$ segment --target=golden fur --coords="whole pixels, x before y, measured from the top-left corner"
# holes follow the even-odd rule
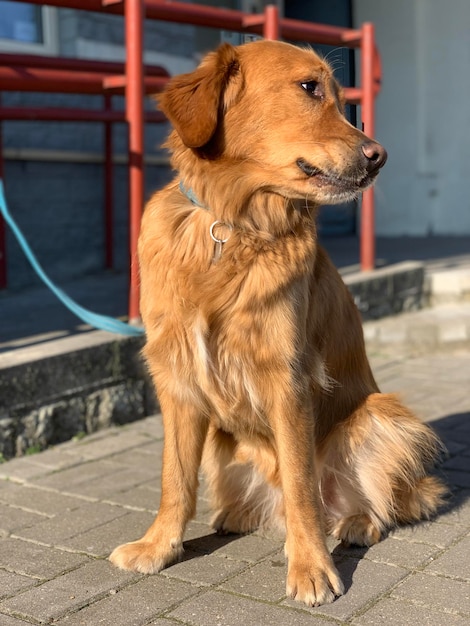
[[[279,42],[260,41],[235,48],[226,44],[207,56],[194,72],[173,78],[160,98],[160,106],[175,127],[168,141],[177,175],[175,180],[151,198],[144,213],[139,249],[142,288],[141,311],[147,334],[145,354],[158,393],[165,427],[161,503],[157,518],[141,540],[115,548],[110,558],[119,567],[146,573],[156,572],[181,557],[184,529],[195,510],[199,468],[202,462],[214,500],[214,525],[218,532],[247,532],[279,522],[285,524],[288,565],[287,594],[311,605],[331,602],[344,588],[325,544],[326,532],[347,543],[371,546],[392,526],[427,517],[435,512],[445,488],[427,473],[439,449],[438,439],[395,396],[380,394],[366,356],[360,318],[349,293],[325,252],[316,242],[315,216],[318,205],[350,200],[373,182],[387,155],[381,146],[350,125],[343,116],[343,97],[328,65],[312,52]],[[210,236],[213,222],[213,235],[227,242],[218,246]]]

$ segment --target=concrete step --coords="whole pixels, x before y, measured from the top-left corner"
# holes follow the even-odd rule
[[[384,350],[396,350],[401,353],[412,354],[422,354],[439,350],[451,350],[461,348],[470,348],[470,302],[456,302],[443,304],[433,307],[376,320],[365,322],[364,327],[364,334],[369,351]]]

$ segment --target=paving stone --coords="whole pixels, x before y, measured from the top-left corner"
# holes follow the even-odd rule
[[[72,549],[94,556],[108,556],[115,547],[123,543],[135,540],[141,538],[153,520],[154,516],[145,512],[125,511],[126,514],[118,517],[108,522],[67,539],[61,542],[60,545]]]
[[[123,427],[126,431],[139,432],[156,439],[163,439],[163,433],[162,414],[157,414],[126,425]]]
[[[226,544],[216,551],[216,553],[230,558],[251,562],[256,562],[277,550],[279,546],[277,542],[275,543],[265,537],[252,535],[247,535],[239,537],[235,542]]]
[[[184,582],[166,579],[159,576],[149,576],[118,591],[113,589],[106,597],[57,622],[62,625],[79,626],[101,625],[106,626],[139,626],[148,623],[149,619],[157,615],[163,610],[171,607],[185,599],[199,592],[198,588]]]
[[[149,483],[142,485],[138,485],[130,489],[107,495],[105,499],[106,502],[123,506],[127,508],[133,508],[150,511],[156,514],[160,500],[161,490],[153,486],[154,482],[150,481]]]
[[[36,463],[30,457],[14,458],[6,463],[0,464],[0,479],[5,480],[11,480],[21,482],[34,479],[48,474],[51,472],[51,468]]]
[[[424,573],[431,572],[457,578],[465,579],[470,581],[470,564],[469,560],[470,554],[470,537],[466,537],[451,547],[444,553],[434,560],[424,569]]]
[[[470,616],[470,584],[461,581],[440,576],[422,573],[414,573],[406,580],[392,591],[392,596],[397,599],[405,599],[421,606],[425,606],[431,608],[435,607],[438,611],[450,612]]]
[[[216,534],[210,526],[198,525],[201,526],[199,535],[190,535],[186,532],[185,548],[193,551],[205,553],[211,553],[237,560],[249,562],[255,562],[277,550],[279,545],[264,537],[253,535],[243,535],[245,536],[231,535],[221,536]],[[191,528],[194,534],[194,524]]]
[[[34,484],[67,493],[71,493],[73,489],[81,485],[85,485],[96,479],[103,478],[108,475],[114,475],[123,469],[120,465],[109,460],[100,460],[98,461],[84,463],[80,465],[80,472],[74,467],[55,472],[46,476],[40,477]]]
[[[79,455],[82,460],[96,460],[106,458],[124,450],[137,447],[149,443],[148,435],[123,428],[114,428],[110,430],[109,436],[106,441],[106,446],[103,446],[101,441],[94,441],[82,440],[74,450],[74,453]]]
[[[147,444],[138,447],[138,454],[135,448],[112,455],[112,460],[126,466],[133,467],[144,467],[150,471],[152,471],[154,475],[159,477],[161,474],[161,457],[163,449],[163,441],[154,441],[149,439]]]
[[[399,567],[378,563],[374,563],[365,559],[359,561],[354,559],[347,559],[336,565],[345,586],[345,594],[337,599],[331,604],[310,608],[287,598],[282,604],[299,607],[312,615],[324,615],[345,621],[350,619],[357,611],[376,598],[388,591],[408,574],[408,570]]]
[[[410,604],[402,600],[400,601],[393,599],[383,599],[363,615],[355,619],[351,623],[355,626],[389,626],[408,625],[415,624],[419,626],[464,626],[469,623],[467,618],[452,614],[439,611],[434,607],[432,609]]]
[[[470,491],[466,490],[461,490],[451,498],[446,508],[435,520],[437,523],[454,524],[462,524],[470,527]]]
[[[26,484],[27,485],[17,485],[10,483],[4,489],[0,490],[0,502],[18,507],[24,510],[27,510],[49,516],[53,516],[62,511],[71,510],[78,508],[83,505],[83,500]]]
[[[11,538],[0,540],[0,567],[18,574],[34,577],[40,579],[49,579],[56,576],[61,573],[75,568],[88,559],[85,556],[67,553],[55,549],[16,539]]]
[[[372,561],[396,565],[408,569],[414,569],[429,561],[432,556],[439,553],[442,550],[438,547],[419,543],[407,543],[406,545],[401,541],[390,537],[367,549],[361,548],[341,548],[345,554],[353,557],[356,551],[363,552],[365,558]]]
[[[195,626],[238,626],[245,624],[260,626],[309,626],[313,624],[321,624],[325,626],[328,622],[321,618],[305,614],[286,607],[279,607],[216,591],[208,591],[207,593],[182,603],[178,608],[171,612],[168,616]]]
[[[468,489],[470,488],[470,472],[459,471],[451,470],[445,468],[445,472],[446,482],[450,485]]]
[[[192,553],[186,550],[182,561],[171,566],[162,571],[162,575],[183,580],[205,586],[210,585],[217,585],[246,568],[246,564],[241,562],[218,556],[208,555],[202,555],[198,553]]]
[[[110,563],[103,561],[93,561],[73,571],[39,585],[0,603],[0,611],[42,622],[47,622],[62,616],[69,611],[74,611],[88,604],[111,590],[116,589],[138,578],[138,575],[113,568]]]
[[[59,514],[53,518],[47,518],[26,528],[16,529],[16,535],[25,539],[31,539],[45,544],[54,545],[61,543],[66,539],[77,535],[102,525],[110,521],[128,513],[126,510],[97,502],[98,503],[85,503],[78,509]]]
[[[139,485],[147,482],[151,483],[156,482],[154,473],[148,470],[144,469],[131,468],[123,466],[119,466],[115,471],[88,481],[66,487],[68,493],[80,495],[89,498],[93,498],[101,500],[120,492],[129,488],[134,488]]]
[[[232,578],[221,585],[222,589],[250,597],[257,600],[274,603],[280,602],[286,595],[285,591],[286,585],[287,565],[283,554],[277,553],[263,562],[253,566],[240,574]]]
[[[22,620],[11,617],[4,614],[0,614],[0,624],[3,626],[21,626],[21,625],[25,626],[26,622]]]
[[[443,548],[450,545],[458,538],[463,536],[466,532],[465,526],[461,525],[453,525],[426,523],[422,523],[412,526],[402,527],[391,531],[390,536],[398,540],[402,540],[410,542],[425,543]]]
[[[7,535],[11,532],[16,532],[43,522],[48,519],[46,516],[21,509],[16,507],[3,505],[1,508],[0,525],[0,536]]]
[[[37,580],[25,576],[0,569],[0,600],[23,590],[37,584]]]

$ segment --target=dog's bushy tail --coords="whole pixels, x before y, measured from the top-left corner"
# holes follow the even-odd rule
[[[331,501],[333,517],[343,517],[366,513],[379,532],[396,525],[431,518],[443,502],[446,489],[440,479],[428,474],[445,448],[433,430],[423,423],[392,394],[373,393],[369,396],[364,403],[351,417],[349,422],[337,428],[329,444],[323,471],[336,493],[327,495],[325,499]]]

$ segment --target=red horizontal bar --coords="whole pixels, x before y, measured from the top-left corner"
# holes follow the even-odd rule
[[[144,76],[144,90],[147,95],[155,94],[161,91],[169,80],[169,76],[155,77],[157,76],[147,77]],[[123,93],[127,83],[126,75],[117,75],[115,76],[109,76],[104,78],[103,82],[103,86],[106,91],[111,91],[117,93]]]
[[[8,54],[0,53],[0,66],[12,67],[15,66],[25,66],[29,68],[40,68],[47,69],[80,71],[85,72],[95,72],[105,74],[124,74],[125,68],[124,63],[78,59],[51,57],[21,54]],[[149,76],[170,76],[165,68],[159,66],[149,65],[144,65],[144,73]]]
[[[254,32],[259,34],[263,32],[264,15],[256,15],[247,19],[247,14],[240,11],[167,0],[145,0],[144,5],[146,18],[245,32]],[[357,30],[311,23],[306,23],[295,19],[280,19],[281,36],[293,40],[306,40],[321,44],[340,45],[351,47],[359,46],[361,38],[361,31]],[[124,11],[123,3],[102,4],[102,0],[31,0],[31,3],[42,5],[47,1],[47,5],[123,15]]]
[[[332,45],[342,45],[350,47],[356,47],[360,45],[361,37],[361,31],[357,30],[334,26],[306,22],[298,20],[283,18],[280,22],[281,36],[287,39],[291,39],[296,40],[303,39],[321,44]]]
[[[360,104],[362,97],[362,89],[354,87],[347,87],[343,88],[344,94],[348,103],[351,104]]]
[[[126,122],[125,111],[109,110],[90,110],[69,108],[35,107],[0,107],[0,120],[20,121],[25,120],[51,121],[102,122]],[[145,121],[151,123],[161,123],[167,121],[166,117],[160,111],[147,111],[144,113]]]
[[[19,67],[0,67],[0,90],[13,91],[37,91],[55,93],[103,94],[105,90],[105,83],[110,77],[102,73],[96,73],[37,68]],[[168,79],[162,76],[150,76],[145,78],[145,90],[147,94],[157,93],[163,88]],[[124,89],[122,83],[116,90],[123,94]]]

